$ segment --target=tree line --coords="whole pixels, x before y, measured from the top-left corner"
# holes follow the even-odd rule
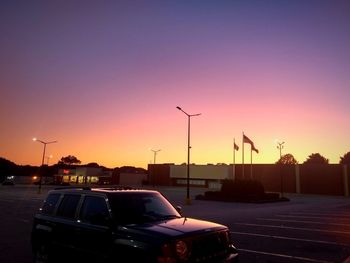
[[[328,159],[320,154],[321,153],[312,153],[312,154],[308,156],[308,158],[302,163],[305,164],[329,164],[329,159]],[[294,157],[292,154],[288,153],[289,154],[282,155],[280,159],[275,163],[277,164],[298,164],[298,162]],[[350,152],[348,152],[341,156],[340,159],[339,164],[350,164]]]
[[[57,164],[51,165],[53,166],[43,165],[42,167],[26,165],[18,165],[13,162],[1,157],[0,158],[0,181],[4,180],[6,176],[12,175],[23,176],[30,176],[35,175],[40,173],[44,176],[51,176],[58,173],[58,169],[65,168],[74,168],[81,165],[81,161],[73,155],[68,155],[60,159]],[[99,165],[98,163],[93,162],[83,165],[85,167],[94,167],[101,168],[107,170],[117,170],[121,172],[125,172],[146,173],[147,171],[142,168],[137,168],[132,166],[128,166],[118,167],[111,169]],[[329,159],[323,156],[319,153],[313,153],[302,163],[307,164],[329,164]],[[298,162],[292,154],[288,153],[282,156],[275,164],[298,164]],[[341,156],[340,159],[339,164],[345,164],[350,165],[350,151]]]
[[[0,157],[0,182],[5,181],[6,177],[11,175],[20,176],[32,176],[42,174],[40,175],[49,177],[57,174],[59,169],[72,169],[80,166],[86,167],[90,167],[101,168],[104,170],[111,170],[119,172],[138,173],[146,173],[146,169],[129,166],[116,167],[112,169],[102,166],[95,162],[88,163],[83,165],[81,165],[81,161],[76,157],[72,155],[68,155],[60,159],[57,164],[54,164],[50,166],[46,165],[40,166],[22,165],[18,165],[11,161],[6,159],[7,158]]]

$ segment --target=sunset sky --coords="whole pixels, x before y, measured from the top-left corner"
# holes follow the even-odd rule
[[[230,1],[28,1],[2,0],[0,4],[0,108],[0,156],[19,164],[41,165],[43,144],[32,141],[33,136],[44,141],[59,141],[47,146],[47,155],[54,155],[49,164],[56,163],[63,156],[74,155],[84,163],[94,162],[111,168],[128,165],[146,168],[154,159],[151,149],[158,150],[157,163],[187,163],[187,117],[176,106],[191,114],[202,113],[197,117],[191,118],[191,162],[198,164],[232,163],[233,137],[240,148],[236,155],[236,163],[242,163],[242,131],[254,142],[259,154],[253,153],[253,163],[275,163],[279,157],[276,140],[286,142],[282,154],[291,153],[302,164],[311,153],[319,153],[334,163],[338,163],[341,156],[350,150],[350,1],[323,0],[291,1],[282,0]],[[245,162],[250,163],[250,145],[245,143]]]

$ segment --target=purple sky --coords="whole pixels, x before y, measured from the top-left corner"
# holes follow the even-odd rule
[[[255,158],[256,162],[265,163],[275,162],[278,157],[275,140],[286,140],[285,151],[293,154],[302,163],[311,153],[318,152],[336,164],[342,155],[350,150],[349,132],[350,64],[350,1],[289,1],[270,1],[0,1],[0,86],[1,128],[0,155],[20,164],[40,164],[41,147],[30,140],[33,136],[43,140],[59,140],[58,144],[50,146],[55,162],[68,154],[76,155],[83,163],[97,162],[111,167],[125,165],[145,166],[154,158],[149,148],[162,148],[157,157],[160,162],[186,162],[186,118],[174,107],[179,106],[190,113],[202,112],[202,116],[193,120],[192,161],[198,163],[232,162],[232,137],[240,144],[243,130],[254,142],[261,152]]]

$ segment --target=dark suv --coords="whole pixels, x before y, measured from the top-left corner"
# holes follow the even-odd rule
[[[174,208],[166,198],[158,191],[126,189],[76,188],[51,190],[39,211],[35,216],[32,232],[32,246],[34,258],[34,262],[144,262],[165,263],[188,262],[237,262],[238,254],[230,239],[229,229],[222,225],[206,221],[183,217],[179,212],[179,208]]]

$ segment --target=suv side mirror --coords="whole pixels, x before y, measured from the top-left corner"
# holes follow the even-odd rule
[[[174,207],[176,208],[177,212],[181,215],[182,215],[182,208],[183,207],[179,206]]]

